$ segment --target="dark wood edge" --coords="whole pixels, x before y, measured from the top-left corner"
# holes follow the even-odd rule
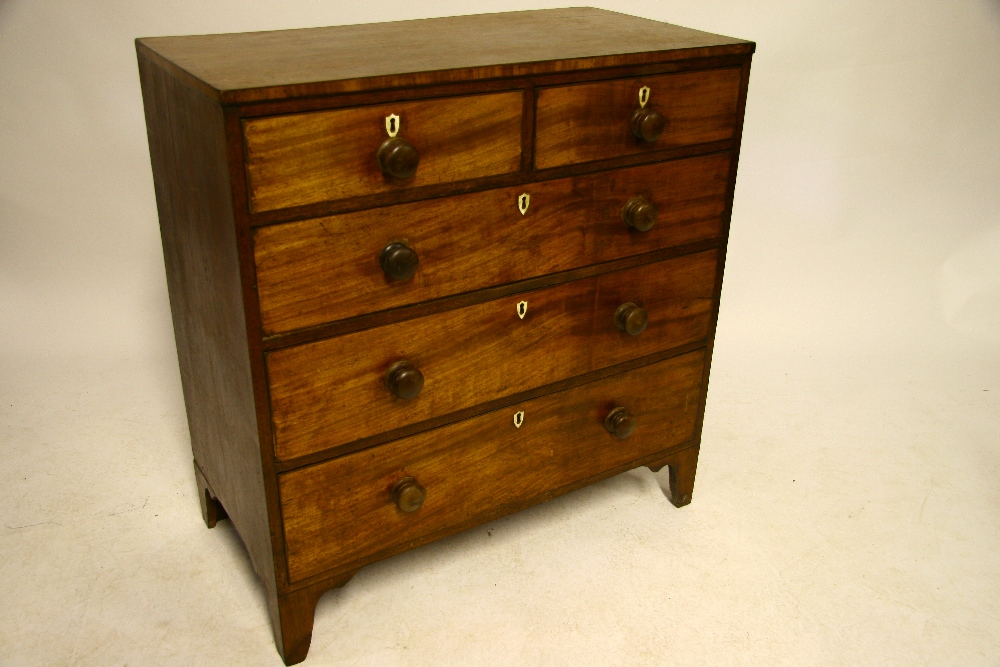
[[[301,206],[253,213],[250,220],[252,226],[257,227],[383,207],[422,200],[446,197],[569,177],[593,174],[601,172],[722,152],[730,150],[733,144],[732,140],[719,141],[646,152],[621,157],[562,166],[543,170],[521,171],[469,180],[328,201]]]
[[[289,332],[264,336],[261,345],[266,352],[323,339],[469,306],[519,293],[551,287],[573,281],[623,270],[717,248],[720,242],[718,237],[701,241],[663,249],[519,281],[447,296],[379,311]]]
[[[679,446],[656,454],[651,457],[646,457],[645,461],[640,467],[645,466],[655,473],[662,469],[662,467],[669,465],[671,460],[675,457],[677,453],[693,448],[700,447],[701,442],[700,433],[697,436]]]
[[[291,590],[316,586],[321,582],[330,580],[337,581],[347,573],[355,572],[365,566],[426,544],[484,524],[488,522],[539,504],[633,469],[650,465],[670,458],[679,452],[698,446],[698,439],[692,439],[680,444],[589,477],[575,481],[570,484],[534,497],[494,508],[490,512],[478,515],[474,518],[396,546],[325,572],[290,583]]]
[[[274,468],[280,473],[314,464],[406,437],[505,408],[512,405],[600,380],[703,348],[709,343],[705,338],[691,343],[630,360],[625,362],[500,398],[426,420],[407,425],[393,430],[284,461],[274,459],[273,450],[271,454]]]
[[[533,169],[534,161],[534,133],[536,108],[535,103],[535,86],[530,83],[525,85],[522,103],[522,123],[521,172],[529,172]]]
[[[219,91],[162,56],[157,52],[146,46],[142,38],[137,38],[135,42],[136,50],[138,55],[147,59],[171,76],[198,91],[216,103],[220,103]]]
[[[197,459],[193,459],[193,464],[196,470],[196,473],[200,475],[199,483],[204,482],[205,486],[209,491],[213,497],[218,498],[213,486],[207,476],[203,467],[198,463]]]
[[[400,73],[361,78],[274,86],[216,91],[217,98],[224,106],[241,105],[280,99],[301,98],[375,90],[397,87],[414,87],[469,80],[503,79],[560,72],[627,67],[727,56],[745,56],[754,52],[756,46],[752,41],[733,44],[603,56],[499,65],[494,65],[410,73]]]
[[[734,132],[735,138],[731,157],[729,178],[721,236],[721,241],[717,249],[716,283],[714,287],[712,317],[709,330],[709,342],[707,346],[704,364],[702,395],[696,422],[696,433],[700,439],[707,401],[710,372],[721,301],[721,295],[731,223],[737,173],[751,63],[749,56],[743,65],[737,109],[737,125]]]
[[[270,399],[261,336],[261,324],[256,286],[256,273],[248,211],[246,207],[247,196],[243,165],[243,144],[239,116],[223,108],[233,211],[248,344],[248,358],[250,366],[268,520],[274,563],[275,585],[279,593],[287,589],[288,575],[276,476],[273,462],[273,437],[271,428]]]
[[[532,87],[544,87],[694,71],[742,67],[747,55],[727,55],[729,56],[699,58],[667,63],[635,66],[625,66],[551,73],[544,75],[470,80],[450,83],[408,87],[390,86],[383,89],[328,95],[323,95],[245,104],[238,107],[240,116],[246,119],[352,107],[487,93],[497,93]]]

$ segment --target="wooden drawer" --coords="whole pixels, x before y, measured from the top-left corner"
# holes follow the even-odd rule
[[[519,171],[521,158],[522,91],[416,101],[244,120],[243,127],[251,209],[259,212],[358,196]],[[383,174],[376,161],[376,152],[387,137],[386,117],[398,115],[400,125],[397,136],[413,145],[421,156],[415,175],[399,180]]]
[[[499,299],[472,306],[272,352],[267,360],[277,458],[286,460],[361,439],[678,346],[702,340],[709,334],[716,272],[717,252],[709,251]],[[424,387],[417,397],[406,401],[389,392],[385,379],[389,367],[402,360],[410,361],[424,376]],[[619,331],[614,320],[617,308],[630,301],[646,309],[649,324],[638,336]],[[518,303],[527,301],[525,318],[518,318]]]
[[[260,228],[255,231],[254,246],[262,323],[265,334],[270,335],[368,313],[636,255],[680,244],[715,238],[721,231],[731,158],[727,153],[402,205]],[[380,253],[390,242],[402,240],[418,257],[418,268],[411,279],[392,280],[379,265]],[[656,224],[646,232],[633,231],[622,219],[622,206],[638,195],[655,204],[658,214]],[[530,196],[526,214],[519,213],[518,198],[524,192]]]
[[[279,476],[279,482],[290,578],[297,581],[336,566],[349,570],[356,561],[399,550],[400,545],[423,541],[559,495],[566,488],[692,439],[702,392],[704,351],[698,351],[547,396]],[[418,510],[404,513],[393,503],[392,490],[396,482],[409,475],[425,489],[426,498]],[[605,429],[605,416],[616,406],[625,407],[637,420],[635,431],[622,440]],[[513,416],[523,410],[523,424],[515,428]]]
[[[618,157],[676,147],[732,139],[736,128],[741,76],[740,69],[730,68],[544,88],[538,90],[536,114],[535,168],[541,169]],[[666,120],[665,129],[656,141],[646,142],[633,136],[629,123],[635,110],[639,108],[639,90],[648,86],[650,93],[646,108],[661,114]]]

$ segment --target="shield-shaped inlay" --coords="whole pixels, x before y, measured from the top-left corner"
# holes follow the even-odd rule
[[[399,116],[392,114],[385,118],[385,126],[389,137],[395,137],[399,131],[400,125],[400,121]]]
[[[645,107],[649,99],[650,93],[650,88],[645,86],[639,89],[639,99],[640,107],[643,108]]]
[[[516,428],[520,428],[523,424],[524,418],[524,411],[519,411],[514,414],[513,422]]]
[[[517,313],[520,319],[524,318],[526,314],[528,305],[527,301],[520,301],[517,305]]]
[[[522,215],[525,215],[528,209],[530,201],[530,194],[525,193],[518,196],[518,209]]]

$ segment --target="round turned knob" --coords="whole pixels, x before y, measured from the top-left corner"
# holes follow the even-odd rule
[[[398,397],[404,399],[413,399],[421,392],[424,382],[423,374],[409,361],[399,361],[392,365],[387,372],[386,383],[391,392]]]
[[[624,331],[633,336],[640,334],[646,328],[648,321],[648,314],[644,309],[633,303],[630,302],[620,305],[615,314],[615,323],[618,329]]]
[[[382,171],[389,176],[402,179],[412,176],[416,171],[419,161],[419,154],[413,146],[401,138],[393,137],[383,142],[377,153],[377,162]]]
[[[407,513],[416,511],[421,507],[425,499],[426,495],[425,489],[412,477],[404,477],[397,482],[394,487],[392,493],[393,500],[400,510]]]
[[[630,127],[633,135],[640,140],[651,143],[656,141],[661,135],[665,128],[666,120],[662,114],[647,108],[640,108],[635,110],[630,122]]]
[[[637,426],[637,419],[624,407],[619,406],[614,408],[607,416],[605,420],[605,426],[608,431],[620,439],[624,439],[630,436],[635,430]]]
[[[395,280],[407,280],[414,275],[418,267],[419,259],[417,253],[403,242],[391,242],[380,252],[379,262],[382,269],[388,278]]]
[[[647,231],[655,225],[657,218],[657,209],[655,205],[643,196],[637,196],[630,199],[623,208],[621,214],[624,221],[628,226],[641,232]]]

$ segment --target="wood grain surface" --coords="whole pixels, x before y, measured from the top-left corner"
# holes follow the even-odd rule
[[[225,104],[409,86],[641,64],[721,55],[753,53],[753,43],[646,19],[593,8],[571,8],[264,32],[137,39],[138,47],[192,85]]]
[[[261,315],[266,336],[364,314],[636,255],[687,243],[715,238],[720,232],[731,157],[727,153],[370,210],[256,229],[254,244]],[[379,253],[390,241],[404,241],[420,258],[415,277],[402,281],[389,280],[378,263]],[[621,219],[621,210],[629,198],[642,194],[658,208],[657,224],[647,232],[631,231]],[[520,194],[530,195],[527,212],[522,216],[516,205]]]
[[[543,169],[677,147],[729,139],[735,134],[742,70],[738,68],[718,69],[565,86],[545,87],[537,89],[535,167]],[[650,87],[650,96],[646,108],[657,111],[666,118],[666,129],[656,142],[646,143],[634,137],[629,128],[630,117],[639,106],[638,95],[642,86]]]
[[[293,582],[328,569],[339,568],[376,553],[509,506],[524,506],[529,499],[555,496],[560,488],[689,440],[693,436],[702,383],[703,351],[698,351],[568,390],[417,435],[279,476],[290,577]],[[399,511],[391,498],[393,484],[409,475],[427,490],[423,506],[412,514]],[[633,434],[620,441],[603,426],[606,414],[615,406],[626,406],[639,422]],[[516,411],[524,412],[523,425],[515,429],[513,418]]]
[[[294,458],[466,408],[705,338],[712,314],[716,253],[709,251],[486,302],[468,307],[272,352],[267,355],[276,455],[281,460]],[[412,362],[424,376],[424,387],[417,399],[397,399],[385,386],[384,375],[391,365],[403,359]],[[634,337],[618,330],[614,322],[615,309],[629,301],[646,308],[650,320],[645,331]],[[517,315],[518,302],[527,300],[527,313],[522,320]]]
[[[192,449],[196,463],[245,544],[255,568],[271,595],[276,591],[274,557],[257,420],[235,224],[222,109],[195,90],[181,83],[140,55],[139,68],[171,311]]]
[[[343,198],[451,182],[518,171],[521,165],[523,91],[415,101],[244,120],[247,169],[253,211],[264,211]],[[391,114],[399,116],[400,129],[397,136],[412,144],[420,154],[420,163],[413,177],[398,179],[384,175],[376,163],[376,152],[388,136],[384,120]]]

